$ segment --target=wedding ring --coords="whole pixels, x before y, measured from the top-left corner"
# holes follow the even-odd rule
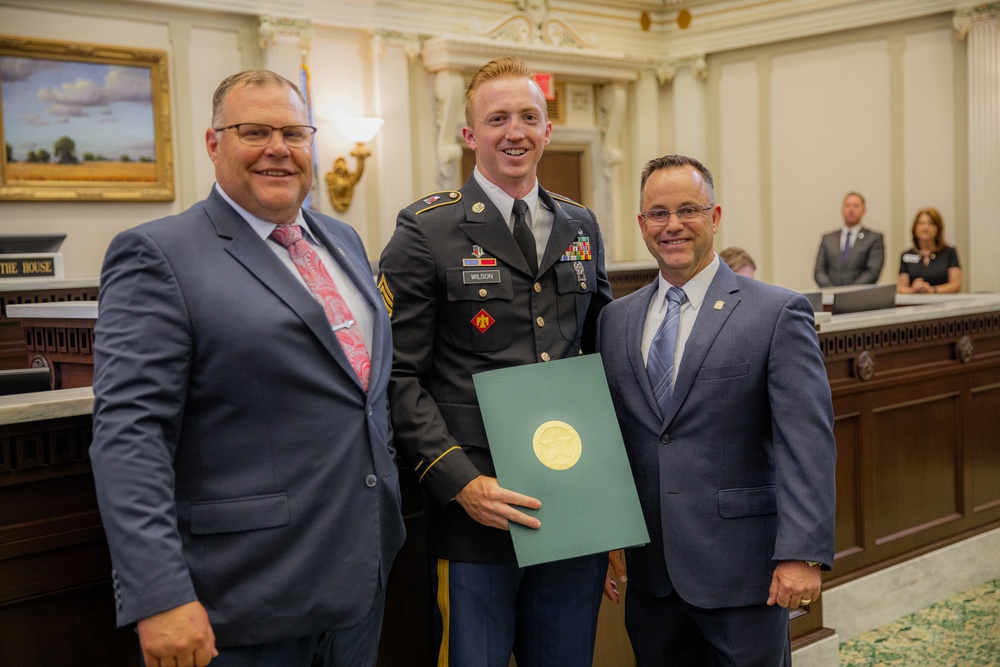
[[[800,605],[808,605],[810,604],[812,600],[810,599],[800,599]]]

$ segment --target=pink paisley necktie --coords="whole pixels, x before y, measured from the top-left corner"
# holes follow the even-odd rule
[[[358,377],[364,390],[368,389],[371,364],[369,353],[351,312],[332,278],[322,263],[318,254],[302,236],[301,226],[295,225],[279,225],[272,231],[271,236],[287,249],[294,264],[310,290],[321,304],[350,363]]]

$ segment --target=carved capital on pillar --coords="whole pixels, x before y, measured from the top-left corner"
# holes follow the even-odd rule
[[[677,74],[682,69],[689,69],[694,77],[699,80],[703,80],[707,79],[708,73],[708,68],[706,59],[704,53],[692,56],[687,56],[680,58],[673,58],[662,61],[656,66],[656,70],[660,85],[673,81]]]
[[[654,67],[638,67],[637,70],[638,75],[637,80],[640,82],[645,82],[655,78],[660,83],[660,74],[658,68]]]
[[[309,52],[315,32],[308,20],[297,20],[259,16],[258,35],[259,47],[264,50],[278,42],[285,42],[297,40],[299,51],[304,55]]]
[[[460,72],[451,70],[443,70],[434,74],[435,111],[436,115],[436,150],[438,181],[440,187],[445,188],[455,187],[460,184],[456,183],[454,178],[462,156],[462,147],[456,131],[464,124],[464,80]]]
[[[964,40],[966,38],[974,23],[992,21],[997,23],[998,30],[1000,27],[1000,2],[993,2],[991,3],[982,3],[966,10],[956,11],[953,17],[953,26],[960,38]]]
[[[403,50],[411,62],[415,60],[421,51],[421,40],[417,35],[401,33],[397,31],[381,30],[376,30],[371,33],[371,52],[374,57],[380,58],[384,56],[386,48],[398,48]]]

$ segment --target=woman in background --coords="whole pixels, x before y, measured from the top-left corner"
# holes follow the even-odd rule
[[[962,289],[962,273],[956,248],[945,244],[943,231],[944,223],[940,213],[936,208],[928,207],[918,211],[911,229],[913,247],[902,254],[901,258],[897,288],[897,293],[957,293]]]

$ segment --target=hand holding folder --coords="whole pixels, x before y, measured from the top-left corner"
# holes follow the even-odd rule
[[[540,520],[517,510],[516,507],[523,507],[537,510],[542,505],[538,499],[501,487],[496,478],[481,475],[472,480],[456,495],[455,499],[471,517],[481,524],[507,530],[512,521],[536,530],[540,526]]]

